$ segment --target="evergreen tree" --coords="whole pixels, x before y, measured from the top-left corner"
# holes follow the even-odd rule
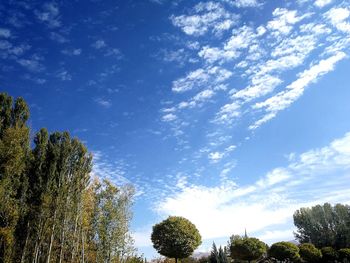
[[[213,242],[212,249],[210,254],[209,261],[211,263],[218,263],[220,262],[219,257],[219,253],[216,246],[215,242]]]

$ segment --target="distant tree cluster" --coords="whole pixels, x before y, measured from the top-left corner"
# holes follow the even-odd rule
[[[199,240],[195,237],[196,230],[193,224],[187,220],[179,217],[170,217],[166,220],[154,226],[153,230],[152,239],[155,248],[163,255],[172,258],[184,258],[185,263],[214,263],[245,262],[249,263],[254,262],[272,262],[321,263],[350,263],[350,206],[338,204],[333,206],[327,203],[322,206],[318,205],[310,208],[301,208],[294,213],[294,222],[297,228],[296,238],[300,245],[284,241],[275,243],[269,246],[258,239],[253,237],[234,235],[230,237],[227,246],[218,248],[214,242],[212,248],[210,255],[206,257],[197,258],[187,258],[197,246],[190,246],[187,244],[200,244],[192,240]]]
[[[56,132],[49,134],[45,128],[35,134],[33,144],[31,144],[30,130],[27,124],[29,112],[26,102],[21,98],[15,100],[7,94],[1,93],[0,98],[0,257],[0,263],[21,262],[44,263],[57,262],[112,262],[125,260],[133,254],[132,241],[129,234],[129,223],[131,218],[130,207],[134,190],[129,186],[117,187],[107,180],[90,182],[90,174],[92,167],[92,156],[78,139],[73,138],[66,132]],[[138,259],[132,256],[133,262]]]

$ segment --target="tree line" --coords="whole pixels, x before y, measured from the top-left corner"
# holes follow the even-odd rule
[[[309,208],[302,208],[296,211],[293,216],[294,222],[298,232],[295,233],[296,242],[287,242],[283,241],[272,244],[270,247],[262,241],[257,238],[252,237],[235,235],[231,236],[226,246],[217,248],[214,242],[210,255],[198,259],[189,257],[193,252],[201,243],[201,238],[199,232],[193,224],[185,218],[179,217],[171,217],[154,226],[151,238],[155,249],[161,254],[169,258],[182,259],[187,263],[217,263],[240,262],[281,262],[314,263],[322,262],[329,263],[339,262],[346,263],[350,263],[350,206],[339,204],[333,206],[326,202],[324,205],[319,205]]]
[[[131,207],[134,191],[131,186],[117,186],[107,180],[91,179],[92,161],[92,156],[84,145],[77,139],[70,136],[68,132],[57,132],[49,133],[44,127],[34,135],[33,143],[31,139],[31,131],[27,123],[29,116],[29,109],[23,98],[14,99],[5,93],[0,93],[0,263],[17,262],[44,263],[57,262],[123,262],[133,259],[134,251],[133,244],[129,231],[129,225],[131,218]]]

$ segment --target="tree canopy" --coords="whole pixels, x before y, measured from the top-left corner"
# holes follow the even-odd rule
[[[324,205],[319,205],[309,208],[301,208],[295,212],[293,217],[295,226],[297,227],[297,232],[295,235],[297,239],[300,243],[311,243],[320,248],[330,246],[338,249],[350,247],[350,206],[347,205],[337,204],[333,206],[326,202]]]
[[[90,182],[92,166],[92,156],[84,145],[76,138],[72,138],[68,132],[56,132],[50,133],[44,128],[39,130],[34,136],[34,142],[31,146],[30,130],[26,122],[29,117],[29,111],[26,103],[22,98],[18,98],[14,101],[12,97],[4,93],[0,93],[0,244],[0,263],[21,262],[31,262],[35,263],[48,262],[109,262],[117,259],[121,260],[133,254],[131,238],[129,232],[129,223],[131,218],[130,209],[133,193],[132,187],[126,186],[117,187],[107,180]]]
[[[176,216],[170,216],[165,220],[153,226],[153,231],[151,237],[152,242],[154,247],[160,254],[165,256],[171,258],[179,259],[189,257],[193,252],[201,243],[201,236],[195,225],[185,218]]]
[[[322,255],[321,251],[314,246],[313,244],[309,243],[302,243],[304,244],[299,245],[299,253],[302,259],[307,262],[310,263],[317,263],[321,261]]]
[[[278,242],[273,244],[269,249],[268,253],[270,257],[275,258],[275,259],[284,261],[285,260],[289,260],[293,262],[298,261],[299,261],[300,257],[299,250],[298,246],[290,242],[285,242],[281,241],[283,242]]]
[[[245,260],[249,262],[256,260],[260,258],[265,254],[266,254],[267,249],[267,245],[263,242],[256,238],[248,237],[233,236],[235,237],[231,239],[230,250],[232,259]]]

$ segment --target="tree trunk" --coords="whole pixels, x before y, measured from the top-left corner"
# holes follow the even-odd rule
[[[77,238],[76,237],[77,227],[78,223],[79,211],[76,216],[75,224],[74,228],[73,239],[73,243],[71,257],[71,261],[72,263],[74,258],[75,252],[75,243],[79,243],[78,244],[80,243],[76,241]],[[78,239],[79,241],[79,238]]]
[[[21,259],[21,263],[25,263],[24,262],[26,251],[27,246],[29,237],[30,230],[29,228],[30,224],[29,226],[29,222],[28,220],[27,227],[27,233],[25,242],[22,253]]]
[[[52,247],[54,236],[55,227],[56,223],[56,209],[54,212],[53,225],[51,231],[50,243],[49,248],[47,260],[47,263],[50,263],[50,260]]]
[[[82,263],[85,263],[85,253],[84,248],[85,250],[84,245],[84,241],[85,243],[84,238],[84,232],[82,229]]]
[[[60,250],[59,263],[63,262],[62,261],[63,254],[63,250],[65,239],[65,231],[66,217],[64,217],[62,229],[61,239]]]

